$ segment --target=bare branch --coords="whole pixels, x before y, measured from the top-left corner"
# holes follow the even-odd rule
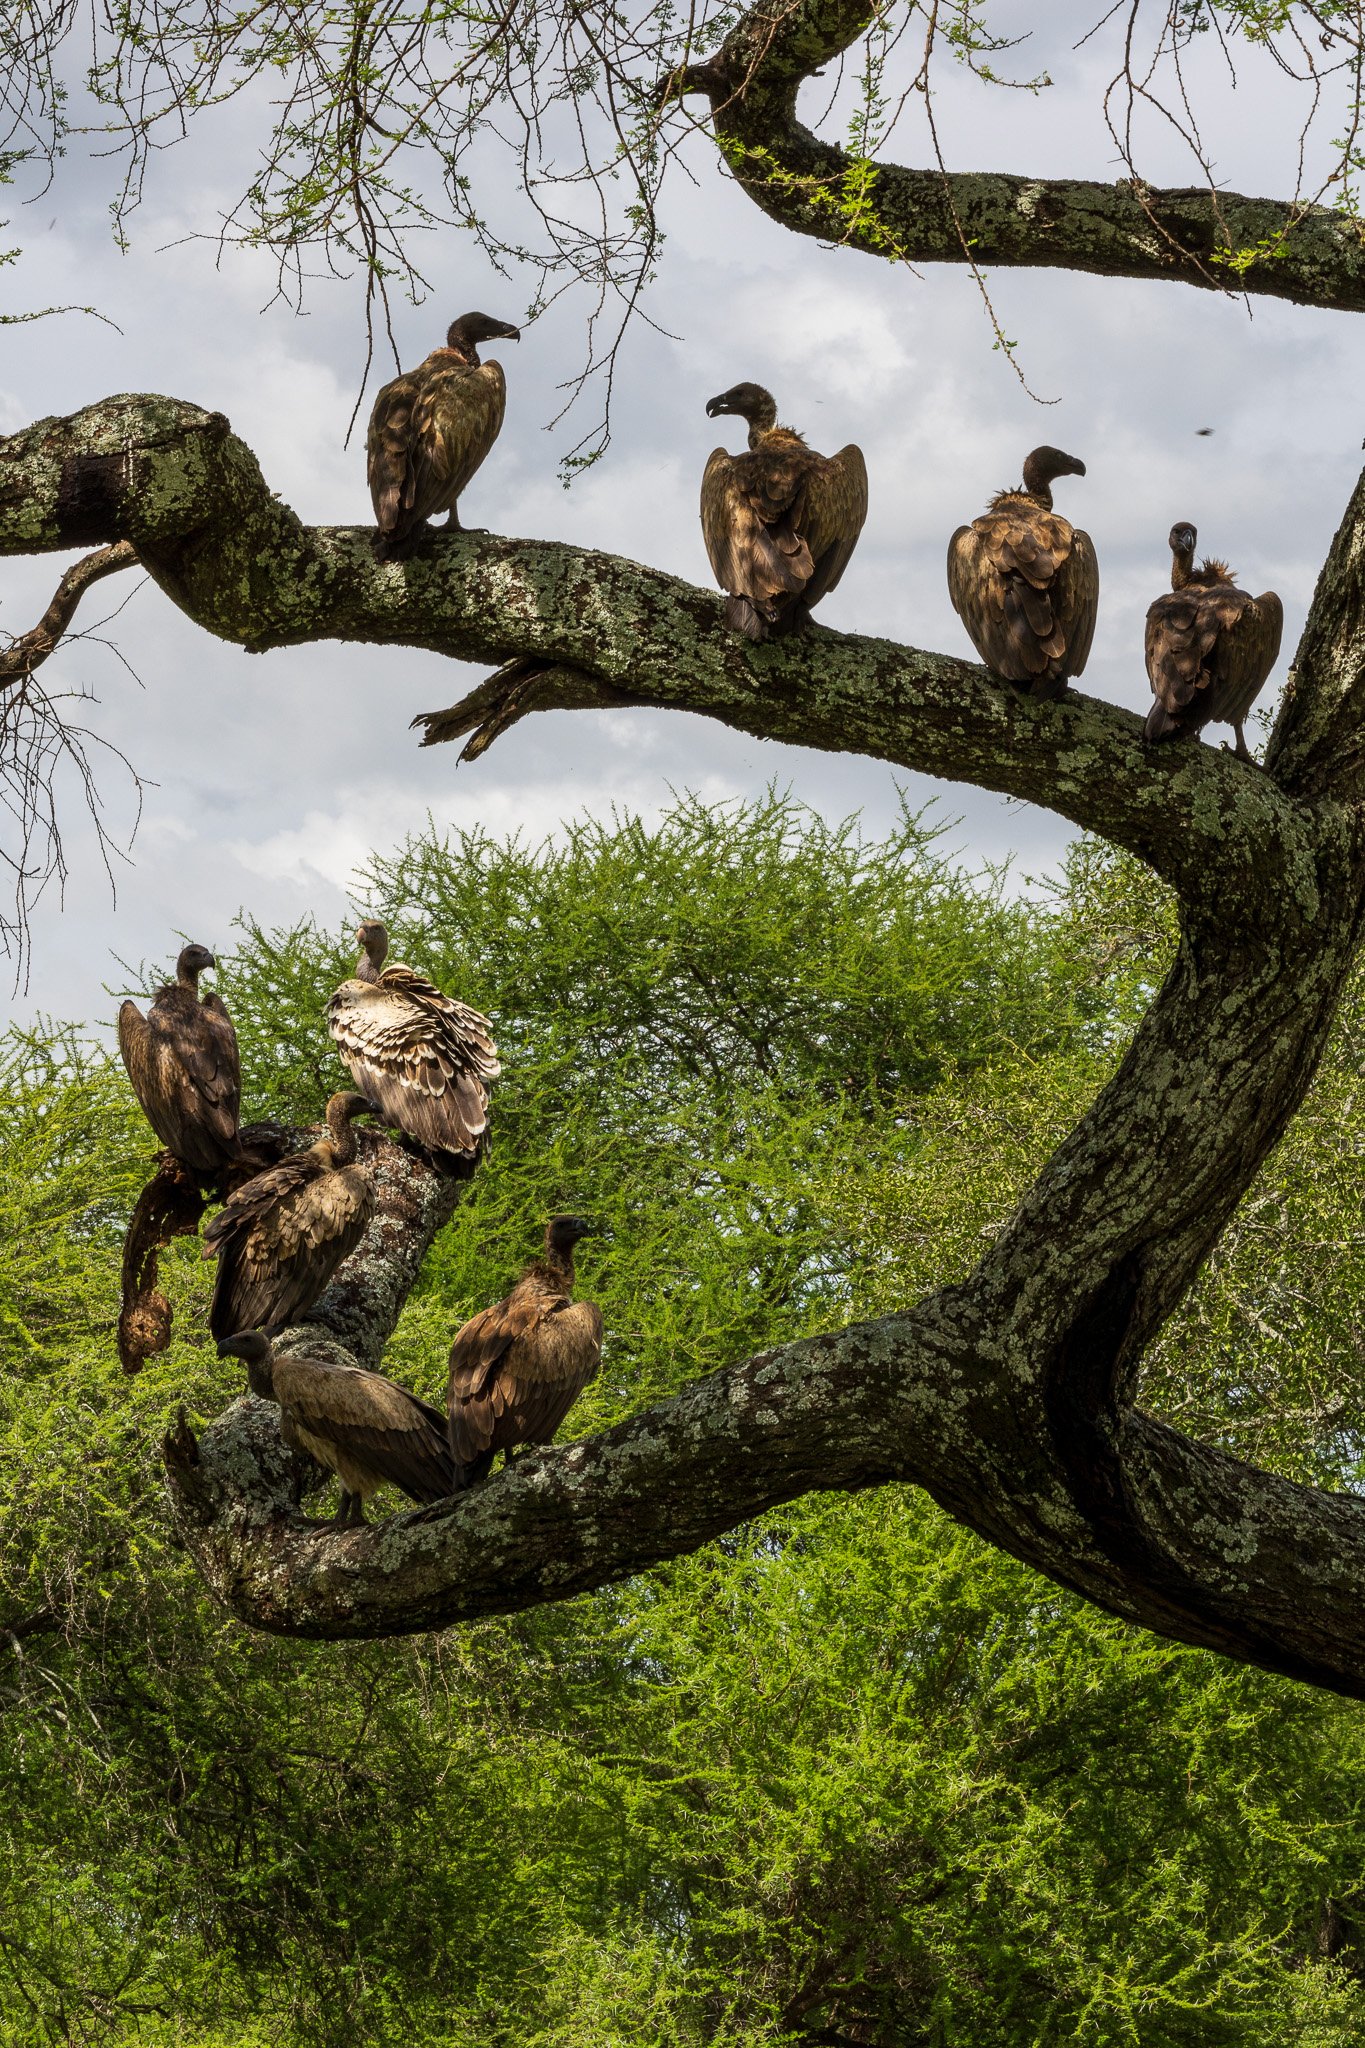
[[[0,649],[0,687],[15,678],[29,675],[49,657],[68,628],[85,591],[105,577],[137,564],[136,552],[129,542],[118,542],[94,552],[71,566],[64,574],[45,613],[36,626],[12,641],[8,648]]]

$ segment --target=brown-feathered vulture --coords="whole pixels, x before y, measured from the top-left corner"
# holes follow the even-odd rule
[[[367,439],[367,473],[377,526],[374,550],[379,559],[401,559],[419,539],[428,519],[447,511],[449,528],[460,530],[457,501],[488,454],[500,430],[505,410],[507,384],[499,362],[481,362],[477,344],[494,338],[519,339],[519,329],[474,311],[451,324],[445,347],[435,350],[416,369],[403,373],[380,390],[371,415]]]
[[[527,1263],[508,1297],[475,1315],[458,1330],[451,1347],[448,1394],[450,1447],[464,1485],[486,1476],[496,1452],[551,1441],[576,1399],[599,1369],[603,1321],[596,1304],[574,1299],[574,1245],[594,1227],[579,1217],[560,1215],[548,1221],[543,1256]]]
[[[378,1373],[297,1354],[277,1354],[264,1332],[250,1329],[224,1338],[217,1344],[219,1357],[236,1356],[245,1362],[252,1393],[279,1404],[284,1442],[311,1455],[340,1478],[341,1495],[333,1526],[341,1529],[365,1523],[364,1503],[384,1483],[393,1483],[412,1500],[428,1503],[456,1492],[456,1478],[446,1437],[445,1416],[406,1389]]]
[[[203,1257],[219,1259],[209,1318],[210,1331],[219,1339],[256,1327],[279,1328],[301,1318],[323,1292],[339,1265],[360,1241],[373,1211],[373,1193],[366,1170],[356,1162],[356,1138],[351,1119],[373,1111],[363,1094],[335,1093],[326,1104],[327,1136],[257,1175],[238,1189],[203,1231]]]
[[[1199,571],[1192,568],[1198,530],[1184,521],[1172,528],[1168,541],[1172,552],[1171,591],[1158,598],[1148,609],[1145,640],[1146,666],[1155,700],[1146,720],[1145,737],[1154,742],[1200,731],[1205,724],[1223,722],[1234,726],[1237,758],[1250,761],[1242,723],[1277,660],[1283,628],[1283,607],[1279,596],[1269,591],[1255,598],[1237,587],[1225,562],[1207,558]]]
[[[198,976],[217,964],[212,953],[201,945],[189,944],[178,954],[176,980],[157,989],[145,1017],[130,998],[121,1005],[118,1020],[119,1048],[135,1093],[160,1143],[196,1175],[215,1178],[237,1154],[240,1101],[240,1064],[235,1030],[225,1005],[216,993],[198,994]]]
[[[828,459],[810,448],[800,433],[778,424],[775,399],[762,386],[743,382],[707,402],[708,417],[734,413],[749,423],[748,452],[735,457],[718,447],[708,459],[701,488],[701,520],[705,544],[716,580],[727,593],[726,622],[736,631],[758,642],[809,627],[811,608],[838,583],[854,549],[868,510],[868,481],[863,453],[852,443]]]
[[[1060,475],[1086,473],[1083,461],[1045,445],[1031,451],[1024,464],[1022,486],[995,493],[985,513],[955,531],[949,543],[947,568],[950,597],[980,658],[999,676],[1042,698],[1063,695],[1068,678],[1082,673],[1091,647],[1098,606],[1099,579],[1097,559],[1090,537],[1054,511],[1050,484]]]
[[[362,953],[355,976],[340,984],[328,1002],[328,1027],[357,1088],[374,1104],[379,1115],[433,1151],[473,1156],[487,1125],[488,1083],[501,1072],[487,1017],[449,996],[405,964],[384,965],[390,940],[384,924],[369,920],[356,931]]]

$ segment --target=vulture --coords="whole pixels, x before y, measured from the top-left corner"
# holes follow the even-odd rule
[[[1045,446],[1034,449],[1024,462],[1022,487],[996,492],[984,514],[956,530],[949,544],[947,569],[950,597],[980,658],[1001,678],[1025,687],[1030,695],[1052,699],[1064,695],[1067,679],[1083,672],[1089,653],[1097,614],[1099,578],[1096,554],[1089,536],[1054,511],[1050,485],[1058,475],[1085,475],[1085,463],[1057,449]]]
[[[332,1525],[339,1530],[365,1524],[364,1503],[384,1482],[392,1483],[416,1502],[429,1502],[447,1497],[458,1489],[446,1437],[446,1421],[441,1412],[380,1373],[293,1353],[277,1355],[266,1333],[252,1328],[223,1338],[217,1346],[219,1357],[235,1356],[245,1361],[251,1392],[281,1408],[281,1434],[288,1445],[307,1452],[341,1481],[340,1503]]]
[[[238,1189],[204,1229],[203,1257],[218,1259],[218,1272],[209,1314],[210,1332],[219,1340],[251,1327],[283,1327],[301,1318],[325,1289],[339,1265],[357,1245],[372,1215],[374,1199],[368,1175],[356,1161],[356,1138],[351,1118],[373,1110],[364,1095],[340,1092],[329,1099],[325,1112],[329,1135],[253,1177]]]
[[[1255,598],[1236,587],[1232,572],[1222,560],[1206,559],[1198,571],[1192,567],[1197,534],[1195,526],[1180,522],[1170,532],[1172,590],[1158,598],[1147,611],[1145,641],[1146,667],[1155,700],[1146,720],[1145,737],[1150,742],[1196,733],[1210,721],[1233,725],[1237,758],[1251,762],[1242,725],[1278,657],[1283,625],[1283,602],[1272,591]]]
[[[505,375],[498,361],[481,362],[477,344],[496,338],[519,340],[520,329],[475,311],[464,315],[449,326],[445,347],[436,349],[414,370],[402,374],[379,390],[371,416],[367,439],[367,473],[377,526],[374,551],[379,560],[402,559],[420,538],[430,518],[447,511],[449,529],[460,530],[457,501],[492,448],[502,425],[506,400]]]
[[[197,1176],[216,1179],[239,1151],[240,1065],[235,1030],[225,1005],[216,993],[198,994],[198,976],[217,962],[205,946],[189,944],[178,954],[176,980],[157,989],[145,1017],[131,998],[121,1005],[117,1022],[120,1051],[137,1099],[161,1144]]]
[[[405,964],[384,965],[389,942],[385,925],[369,920],[355,934],[363,952],[354,977],[343,982],[328,1001],[329,1031],[354,1082],[383,1118],[432,1151],[474,1156],[487,1125],[488,1082],[500,1073],[488,1018],[450,997]]]
[[[596,1375],[601,1357],[602,1317],[596,1304],[574,1300],[573,1245],[593,1227],[579,1217],[560,1215],[547,1223],[543,1256],[526,1264],[509,1296],[468,1320],[455,1335],[450,1354],[448,1397],[450,1446],[463,1486],[486,1476],[496,1451],[510,1452],[516,1445],[549,1443],[585,1385]]]
[[[735,457],[718,447],[708,459],[701,488],[701,524],[715,579],[726,592],[726,624],[746,638],[760,642],[809,627],[811,607],[840,581],[865,521],[868,502],[867,472],[861,449],[851,444],[829,459],[812,450],[797,431],[778,425],[775,400],[762,386],[743,382],[707,402],[708,417],[734,413],[749,422],[748,452]]]

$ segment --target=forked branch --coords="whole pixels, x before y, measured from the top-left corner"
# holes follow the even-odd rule
[[[209,1584],[247,1622],[285,1633],[344,1637],[404,1632],[565,1596],[691,1548],[728,1525],[810,1489],[914,1481],[989,1539],[1093,1600],[1168,1635],[1365,1697],[1365,1503],[1294,1486],[1156,1424],[1134,1405],[1143,1350],[1192,1280],[1310,1083],[1358,944],[1365,894],[1362,812],[1365,487],[1359,487],[1324,572],[1265,772],[1197,743],[1145,749],[1136,717],[1073,693],[1056,704],[1024,699],[965,661],[828,630],[756,649],[726,633],[713,595],[619,558],[545,543],[442,534],[406,563],[376,565],[361,530],[307,527],[276,499],[222,417],[152,397],[115,400],[0,442],[0,551],[128,540],[170,598],[208,630],[257,650],[325,637],[422,646],[505,666],[429,731],[489,739],[530,710],[630,701],[699,711],[747,731],[875,756],[1032,798],[1138,852],[1179,888],[1184,924],[1176,961],[1116,1074],[1053,1156],[970,1278],[888,1318],[737,1363],[587,1444],[534,1453],[470,1494],[372,1530],[322,1535],[300,1516],[298,1463],[284,1455],[272,1409],[244,1400],[195,1438],[183,1427],[167,1446],[180,1528]],[[421,1163],[393,1157],[385,1224],[359,1282],[318,1305],[311,1335],[372,1363],[392,1326],[448,1197],[420,1182]]]

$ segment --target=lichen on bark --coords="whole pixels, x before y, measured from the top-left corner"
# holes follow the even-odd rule
[[[699,711],[745,731],[874,756],[1035,800],[1136,852],[1180,893],[1183,926],[1176,960],[1118,1070],[1024,1196],[970,1278],[884,1319],[741,1361],[586,1443],[533,1452],[465,1496],[345,1535],[316,1529],[300,1513],[302,1474],[263,1404],[243,1399],[195,1439],[183,1424],[167,1440],[168,1475],[183,1537],[211,1588],[246,1622],[285,1633],[342,1637],[402,1632],[566,1596],[691,1549],[735,1522],[808,1490],[914,1482],[990,1540],[1113,1611],[1179,1639],[1365,1696],[1365,1505],[1277,1479],[1161,1425],[1132,1405],[1141,1352],[1178,1301],[1308,1087],[1358,944],[1365,890],[1362,817],[1365,488],[1359,487],[1327,561],[1263,771],[1198,742],[1148,750],[1135,716],[1073,692],[1054,704],[1024,698],[969,662],[831,630],[757,649],[726,633],[715,595],[617,557],[542,542],[434,534],[408,563],[376,565],[363,529],[308,526],[271,494],[255,459],[220,417],[170,399],[128,395],[0,440],[0,553],[127,540],[173,602],[207,630],[259,651],[321,637],[423,647],[504,666],[428,730],[488,743],[513,720],[546,708],[644,704]],[[374,1363],[453,1191],[388,1139],[368,1132],[361,1143],[381,1173],[384,1219],[292,1342],[326,1342]]]

